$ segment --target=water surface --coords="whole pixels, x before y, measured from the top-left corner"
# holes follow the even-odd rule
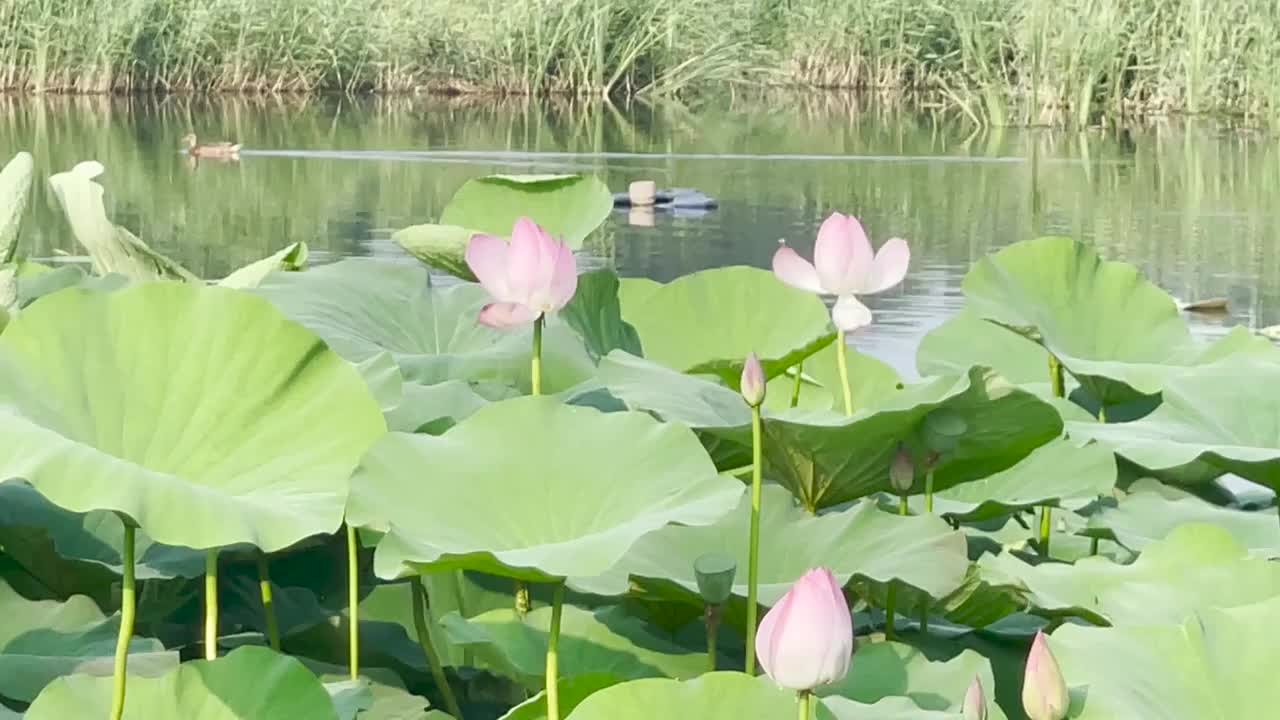
[[[613,264],[621,274],[667,280],[701,269],[738,263],[766,267],[780,237],[809,254],[817,225],[833,209],[861,216],[876,244],[897,235],[912,243],[912,271],[902,287],[868,300],[878,322],[856,340],[859,347],[911,373],[919,337],[959,308],[962,275],[976,258],[1015,241],[1045,234],[1064,234],[1094,242],[1106,257],[1137,263],[1154,281],[1182,300],[1229,296],[1229,315],[1191,318],[1197,334],[1213,336],[1238,323],[1256,327],[1280,323],[1280,229],[1275,208],[1280,192],[1280,144],[1209,125],[1160,124],[1123,131],[1062,132],[1043,130],[976,132],[957,118],[862,108],[836,97],[774,98],[621,108],[405,99],[280,101],[74,98],[0,99],[0,156],[31,149],[42,177],[90,158],[105,163],[108,211],[114,220],[204,277],[216,277],[296,240],[309,242],[317,263],[352,256],[407,258],[388,238],[400,226],[433,221],[456,189],[469,178],[493,172],[596,172],[618,191],[637,178],[700,189],[720,199],[720,208],[707,213],[656,214],[652,225],[617,212],[604,230],[611,252],[583,264]],[[41,182],[23,235],[26,254],[35,257],[81,254]],[[240,163],[189,162],[177,152],[179,138],[190,129],[212,140],[233,139],[245,144]]]

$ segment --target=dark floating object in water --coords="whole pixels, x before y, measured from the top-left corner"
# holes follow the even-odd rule
[[[654,195],[653,207],[658,210],[669,209],[715,209],[718,205],[718,201],[702,192],[691,188],[673,188],[669,189],[658,190]],[[625,192],[613,193],[614,208],[630,208],[633,204],[629,193]]]
[[[1212,298],[1181,304],[1180,309],[1185,312],[1210,313],[1224,313],[1228,311],[1228,306],[1229,302],[1228,298],[1219,297],[1221,298]]]

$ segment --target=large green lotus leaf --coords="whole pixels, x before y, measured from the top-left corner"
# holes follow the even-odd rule
[[[411,694],[403,688],[403,684],[391,671],[382,671],[377,674],[391,676],[378,678],[364,677],[351,681],[346,673],[327,673],[319,675],[333,702],[339,720],[435,720],[442,715],[429,709],[430,703],[426,698]]]
[[[1174,529],[1189,523],[1210,524],[1223,529],[1256,556],[1271,558],[1280,557],[1280,530],[1274,510],[1246,511],[1214,505],[1184,491],[1148,478],[1134,483],[1129,489],[1129,493],[1114,506],[1103,507],[1090,518],[1089,526],[1105,533],[1128,548],[1141,551],[1154,542],[1165,539]]]
[[[697,272],[643,292],[620,291],[623,318],[637,330],[647,358],[685,373],[715,373],[736,389],[745,358],[753,351],[759,356],[767,377],[774,377],[831,343],[835,337],[826,306],[817,296],[782,284],[769,271],[743,266],[733,266]]]
[[[1244,332],[1208,348],[1194,341],[1172,297],[1144,278],[1132,264],[1102,260],[1091,247],[1067,237],[1046,237],[1015,244],[977,262],[962,283],[968,308],[977,315],[1030,336],[1055,355],[1092,396],[1109,406],[1159,392],[1169,377],[1183,367],[1210,362],[1230,353],[1260,349],[1267,343]]]
[[[428,266],[447,273],[464,280],[473,282],[477,279],[466,263],[465,254],[470,238],[479,231],[453,225],[423,224],[404,228],[392,234],[392,240],[399,244],[405,251]],[[502,234],[511,232],[509,227]]]
[[[1048,394],[1050,385],[1049,354],[1041,345],[1017,333],[986,320],[967,307],[931,330],[922,338],[917,350],[916,365],[918,372],[923,376],[961,373],[974,366],[989,366],[1011,382]]]
[[[1228,472],[1280,491],[1280,406],[1266,389],[1280,386],[1280,363],[1259,355],[1241,355],[1202,367],[1169,380],[1163,392],[1164,403],[1148,416],[1134,422],[1099,424],[1073,422],[1068,425],[1073,436],[1094,438],[1114,448],[1124,458],[1155,473],[1161,479],[1185,485],[1206,482]]]
[[[219,286],[246,289],[256,287],[271,273],[279,271],[286,272],[303,270],[306,266],[309,254],[308,245],[303,242],[296,242],[267,257],[240,268],[218,282]]]
[[[125,228],[113,224],[107,216],[103,200],[104,188],[93,180],[104,172],[102,164],[95,161],[78,163],[72,170],[50,176],[49,183],[65,214],[76,239],[89,253],[95,274],[120,273],[134,282],[159,279],[193,282],[201,282],[199,278],[177,263],[155,251]]]
[[[980,654],[971,650],[963,650],[956,656],[944,662],[931,661],[920,649],[897,642],[878,642],[859,645],[848,675],[837,684],[821,688],[818,693],[824,696],[837,695],[864,703],[873,703],[889,697],[907,697],[922,710],[941,711],[959,713],[966,691],[976,676],[980,679],[989,699],[993,696],[995,683],[990,662]],[[989,702],[988,720],[1005,720],[1005,715],[994,702]]]
[[[824,699],[822,710],[829,713],[837,720],[963,720],[959,712],[926,710],[919,707],[911,699],[904,697],[888,697],[873,704],[864,704],[842,697],[835,696]]]
[[[1072,692],[1070,718],[1078,720],[1104,720],[1148,718],[1164,720],[1230,720],[1273,717],[1280,704],[1280,684],[1275,681],[1275,642],[1271,630],[1280,624],[1280,596],[1251,605],[1229,608],[1207,608],[1175,624],[1154,624],[1109,628],[1089,628],[1069,624],[1054,631],[1049,642]]]
[[[784,488],[770,483],[762,488],[760,538],[759,601],[769,607],[779,600],[805,571],[817,566],[828,566],[842,584],[852,581],[883,585],[894,579],[938,599],[956,589],[964,579],[968,564],[965,538],[936,516],[902,517],[881,511],[874,502],[863,502],[846,509],[813,516],[798,507],[793,497]],[[672,581],[687,591],[692,602],[700,602],[693,567],[696,560],[705,553],[718,553],[736,559],[738,570],[732,592],[743,599],[747,594],[748,540],[750,520],[750,500],[745,494],[735,511],[712,525],[701,527],[670,526],[643,536],[608,574],[593,578],[575,578],[570,582],[575,588],[604,595],[626,593],[630,577]]]
[[[154,281],[109,294],[71,290],[48,297],[26,309],[0,338],[0,430],[7,440],[0,448],[0,478],[25,478],[50,501],[71,511],[114,510],[134,519],[155,542],[201,549],[248,542],[269,551],[282,549],[307,536],[335,530],[341,522],[350,473],[367,447],[386,430],[380,411],[357,372],[305,329],[287,320],[264,300],[234,290]]]
[[[123,570],[122,554],[124,525],[116,513],[104,511],[77,513],[65,510],[48,501],[26,482],[12,481],[0,483],[0,544],[10,555],[23,554],[27,545],[51,542],[54,549],[62,558],[103,568],[115,575],[121,575]],[[161,579],[177,577],[198,577],[204,574],[204,553],[187,548],[164,545],[155,542],[143,532],[137,532],[135,539],[135,573],[138,579]]]
[[[0,580],[0,615],[5,619],[0,625],[0,695],[21,702],[32,702],[45,686],[59,677],[75,673],[99,676],[112,674],[119,624],[119,617],[106,618],[90,598],[77,595],[64,602],[26,600]],[[130,672],[156,676],[177,665],[178,654],[165,652],[158,641],[135,637],[130,646]]]
[[[641,355],[641,345],[636,329],[622,319],[619,292],[620,280],[611,270],[596,270],[580,275],[574,296],[561,312],[561,318],[582,337],[589,353],[597,360],[616,348],[636,355]]]
[[[1115,485],[1117,471],[1114,455],[1106,446],[1093,442],[1081,443],[1071,439],[1059,439],[1041,446],[1014,466],[985,478],[966,483],[935,494],[934,511],[964,522],[975,522],[1038,506],[1051,505],[1078,510],[1096,501],[1099,496],[1110,495]],[[924,496],[910,498],[913,509],[923,513]]]
[[[1178,527],[1164,540],[1150,544],[1134,563],[1123,566],[1103,557],[1081,559],[1073,565],[1049,563],[1032,566],[1008,554],[984,557],[978,562],[991,576],[1013,578],[1029,590],[1030,603],[1046,616],[1077,616],[1098,624],[1126,625],[1176,621],[1201,608],[1239,606],[1280,595],[1280,565],[1254,557],[1224,530],[1210,525],[1191,524]]]
[[[591,611],[567,604],[563,609],[559,654],[559,671],[562,678],[601,672],[625,679],[660,676],[690,679],[706,670],[706,651],[682,647],[652,630],[642,619],[628,615],[622,607],[614,606]],[[443,623],[452,643],[475,651],[491,668],[531,689],[541,688],[545,680],[545,663],[551,607],[538,607],[521,619],[511,608],[490,611],[467,620],[455,615],[446,616]]]
[[[129,677],[124,714],[128,718],[170,718],[188,720],[338,720],[335,707],[321,682],[299,660],[257,647],[242,647],[217,660],[189,662],[158,678]],[[58,679],[46,688],[27,711],[26,720],[62,720],[105,716],[111,703],[112,679],[75,675]]]
[[[1013,466],[1037,447],[1060,435],[1062,422],[1056,410],[1032,394],[1013,386],[985,368],[972,368],[966,375],[932,378],[883,395],[878,405],[857,409],[852,417],[829,411],[797,409],[767,414],[763,425],[766,474],[789,489],[810,508],[829,507],[872,494],[892,491],[887,474],[899,442],[915,438],[927,414],[942,407],[963,420],[968,430],[934,473],[936,491],[985,477]],[[677,373],[642,359],[614,351],[599,364],[598,377],[610,392],[633,409],[643,409],[699,430],[702,437],[750,448],[750,410],[736,392],[710,381]],[[918,477],[912,492],[923,492],[924,477]]]
[[[601,573],[611,567],[640,536],[672,522],[706,526],[731,510],[744,490],[740,482],[718,475],[694,434],[684,427],[657,422],[647,414],[626,412],[603,413],[590,408],[563,405],[550,397],[524,397],[493,404],[481,409],[440,437],[391,433],[371,449],[356,474],[348,514],[351,523],[390,530],[377,546],[374,566],[379,577],[395,578],[410,569],[466,568],[536,580]],[[573,442],[575,452],[563,452],[565,441]]]
[[[424,385],[412,382],[404,383],[401,403],[386,413],[389,429],[406,432],[428,432],[438,434],[487,405],[489,401],[479,394],[467,382],[453,380],[431,385]]]
[[[0,171],[0,264],[11,262],[16,255],[18,240],[18,236],[31,188],[34,163],[32,155],[27,152],[18,152]]]
[[[594,673],[559,679],[558,684],[558,699],[561,716],[566,717],[588,696],[603,689],[620,683],[624,679],[605,673]],[[547,716],[545,690],[514,707],[498,720],[546,720]]]
[[[630,681],[600,690],[583,700],[569,716],[570,720],[652,720],[656,718],[697,718],[701,720],[774,720],[797,717],[795,693],[777,687],[766,677],[754,677],[738,672],[712,672],[688,681],[660,678],[650,678]],[[833,720],[837,717],[821,702],[817,702],[814,717],[818,720]]]
[[[477,324],[478,312],[491,298],[476,284],[435,287],[424,268],[410,264],[368,259],[349,259],[300,273],[273,273],[254,291],[275,303],[286,315],[317,333],[342,357],[359,364],[385,351],[393,354],[406,380],[429,385],[452,379],[509,384],[528,391],[533,330],[503,332]],[[555,392],[571,387],[590,376],[594,365],[576,334],[562,323],[552,322],[543,337],[544,391]]]
[[[472,179],[459,188],[442,213],[440,224],[469,228],[479,232],[505,237],[509,235],[517,218],[528,216],[550,234],[575,249],[581,247],[584,239],[607,219],[613,208],[612,195],[602,181],[593,176],[569,175],[493,175]]]

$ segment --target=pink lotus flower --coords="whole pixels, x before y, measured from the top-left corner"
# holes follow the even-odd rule
[[[571,250],[564,244],[555,240],[529,218],[521,217],[514,225],[510,243],[492,235],[476,234],[469,240],[465,255],[466,262],[481,284],[496,301],[485,306],[478,317],[480,323],[493,328],[507,329],[527,324],[561,308],[573,297],[577,284],[577,269]]]
[[[765,616],[760,624],[756,650],[759,661],[766,674],[782,687],[798,691],[806,691],[841,680],[847,673],[854,647],[854,639],[851,615],[840,585],[826,567],[807,571]]]
[[[1070,703],[1068,688],[1059,666],[1048,645],[1047,637],[1042,631],[1038,631],[1033,642],[1026,664],[1022,694],[1023,707],[1030,720],[1062,720],[1066,718]]]
[[[904,279],[911,256],[906,241],[898,238],[890,239],[875,253],[863,228],[855,217],[833,212],[819,228],[814,251],[814,263],[809,263],[784,243],[775,253],[772,263],[774,273],[785,283],[801,290],[838,297],[832,312],[833,323],[843,332],[851,332],[871,323],[872,317],[870,310],[858,300],[856,296],[875,294],[898,285]]]
[[[763,369],[757,355],[753,352],[748,355],[745,362],[740,381],[740,392],[750,407],[759,407],[765,399],[766,387]]]
[[[988,709],[984,689],[980,679],[976,675],[965,696],[962,707],[962,716],[964,720],[988,720]]]

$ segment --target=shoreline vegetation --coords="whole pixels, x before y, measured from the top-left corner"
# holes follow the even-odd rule
[[[871,92],[944,106],[987,125],[1111,125],[1136,116],[1182,113],[1228,115],[1258,126],[1280,127],[1280,2],[1249,0],[955,0],[917,3],[900,0],[393,0],[178,0],[23,0],[0,8],[0,91],[13,94],[200,93],[285,94],[328,93],[559,94],[628,96],[689,94],[712,89],[776,86]]]

